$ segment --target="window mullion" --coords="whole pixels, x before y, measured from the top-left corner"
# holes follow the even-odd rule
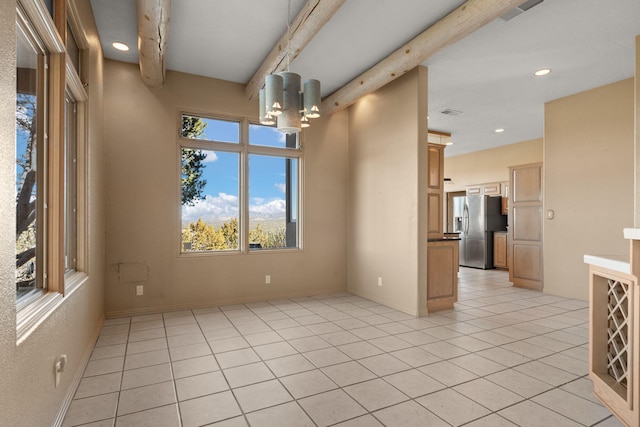
[[[242,252],[247,253],[249,249],[249,193],[248,189],[249,179],[249,169],[248,165],[249,159],[249,144],[248,121],[246,118],[241,121],[241,128],[240,143],[242,150],[240,157],[239,190],[240,198],[240,240],[241,244],[240,249]]]

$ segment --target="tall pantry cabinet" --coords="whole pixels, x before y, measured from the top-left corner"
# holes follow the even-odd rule
[[[508,250],[509,278],[514,286],[538,290],[542,290],[543,286],[543,195],[542,162],[524,165],[509,167],[509,243]]]

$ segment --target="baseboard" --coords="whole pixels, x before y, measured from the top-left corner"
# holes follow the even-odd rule
[[[141,315],[170,311],[206,308],[208,307],[230,305],[284,299],[332,294],[344,292],[348,292],[346,287],[341,287],[329,288],[318,290],[295,292],[279,293],[246,298],[236,298],[220,300],[213,303],[194,304],[190,303],[167,305],[126,310],[108,311],[105,315],[106,318],[112,318]]]
[[[101,330],[105,317],[102,316],[85,352],[73,378],[68,388],[57,415],[52,425],[54,427],[61,427],[68,410],[82,378]]]

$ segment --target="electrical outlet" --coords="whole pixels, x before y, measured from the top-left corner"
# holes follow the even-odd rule
[[[55,379],[55,387],[57,388],[60,382],[62,372],[64,372],[67,362],[67,356],[68,355],[64,354],[60,356],[59,356],[54,365]]]
[[[137,285],[136,288],[136,296],[142,296],[144,292],[143,287],[143,285]]]
[[[382,277],[378,277],[378,286],[380,286],[381,288],[382,284]]]
[[[271,277],[270,275],[266,275],[265,278],[265,284],[269,285],[270,283],[271,285]]]

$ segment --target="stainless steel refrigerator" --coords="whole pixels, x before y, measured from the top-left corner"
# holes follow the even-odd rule
[[[460,247],[460,265],[484,269],[494,268],[493,253],[493,231],[507,231],[507,217],[501,214],[501,197],[494,197],[479,195],[467,195],[463,209],[462,225]]]

